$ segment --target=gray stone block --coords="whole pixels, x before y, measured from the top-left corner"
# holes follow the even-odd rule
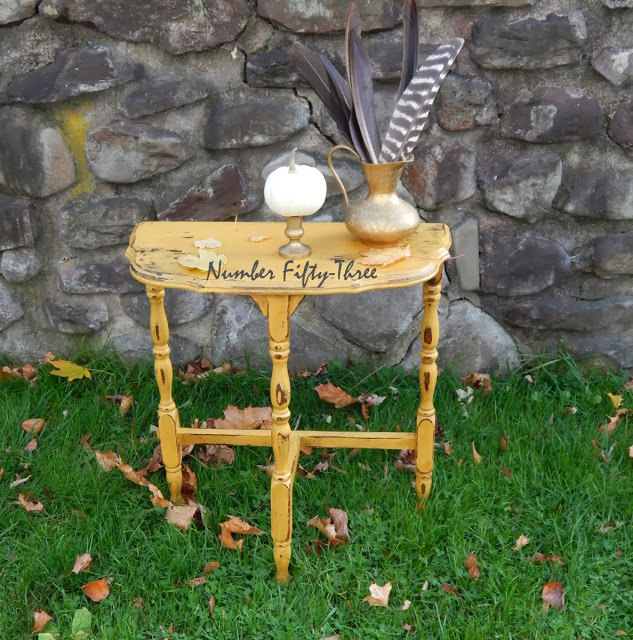
[[[125,184],[134,183],[172,170],[180,166],[188,158],[184,141],[177,133],[147,124],[131,124],[123,122],[114,122],[89,132],[86,143],[86,154],[91,168],[95,175],[104,181]]]
[[[5,285],[0,281],[0,331],[4,331],[8,327],[15,322],[21,319],[24,315],[24,310],[20,302],[13,292]]]
[[[596,239],[576,252],[576,258],[579,270],[592,271],[597,275],[603,278],[612,278],[624,275],[633,275],[633,232],[606,235]]]
[[[633,8],[633,0],[602,0],[603,5],[610,9]]]
[[[23,20],[30,17],[36,13],[39,0],[0,0],[0,25],[3,25]]]
[[[612,83],[617,86],[621,86],[633,81],[633,48],[604,47],[594,54],[591,60],[591,64],[594,69]]]
[[[12,283],[23,283],[29,281],[39,273],[42,267],[37,251],[32,248],[20,248],[9,250],[3,252],[0,261],[0,270],[5,279]]]
[[[533,235],[516,236],[500,232],[489,232],[484,235],[482,247],[484,252],[482,256],[482,291],[503,296],[528,295],[539,292],[564,280],[572,270],[570,258],[563,246],[553,240]]]
[[[144,285],[132,278],[129,271],[129,264],[122,254],[112,258],[97,256],[89,258],[81,258],[68,260],[58,265],[58,272],[62,291],[69,293],[85,294],[100,293],[124,293],[141,291],[145,289]]]
[[[114,349],[125,359],[133,362],[138,361],[153,361],[153,343],[148,329],[139,328],[132,329],[111,337],[111,343]],[[169,340],[169,345],[171,349],[170,358],[174,366],[182,367],[200,357],[202,350],[201,346],[188,338],[171,333]]]
[[[612,140],[622,148],[628,155],[633,155],[633,100],[628,102],[624,102],[619,105],[615,113],[611,119],[608,126],[608,133]]]
[[[208,87],[201,81],[193,79],[186,79],[155,77],[145,79],[138,83],[122,100],[123,111],[128,118],[136,118],[192,103],[208,96]]]
[[[582,11],[576,11],[569,17],[551,13],[544,19],[528,18],[507,24],[495,18],[484,19],[473,28],[472,57],[480,66],[490,69],[537,69],[579,63],[584,53],[587,29]]]
[[[492,211],[533,222],[549,213],[554,199],[560,186],[562,177],[562,161],[556,153],[544,153],[546,154],[518,156],[509,161],[501,162],[492,175],[480,183],[484,206]]]
[[[45,301],[44,306],[49,321],[54,328],[64,333],[71,334],[86,334],[99,331],[109,318],[106,303],[99,300],[94,300],[89,303],[81,302],[74,299],[67,300],[53,299],[49,298]]]
[[[101,91],[130,81],[143,74],[143,67],[139,65],[117,65],[112,61],[110,48],[100,45],[90,45],[69,51],[62,51],[58,53],[54,62],[34,70],[14,76],[7,88],[4,100],[8,102],[43,103],[58,102],[74,96]]]
[[[164,305],[170,326],[176,326],[187,323],[200,318],[212,309],[214,305],[214,296],[206,294],[200,294],[184,290],[174,289],[165,289]],[[145,293],[133,293],[121,295],[121,305],[125,313],[135,321],[145,327],[149,327],[150,317],[150,306],[149,301]]]
[[[451,254],[456,257],[455,265],[457,272],[459,285],[464,291],[478,290],[480,283],[479,248],[479,230],[476,218],[470,218],[451,226],[452,244]]]
[[[446,130],[455,131],[467,130],[479,126],[490,125],[496,123],[498,119],[498,111],[493,92],[493,84],[485,78],[478,76],[469,77],[451,73],[447,76],[442,85],[438,97],[438,109],[437,120],[439,125]]]
[[[418,0],[419,6],[424,8],[429,7],[465,7],[469,6],[478,7],[519,7],[529,5],[533,5],[539,0]]]
[[[0,194],[0,250],[3,250],[26,246],[33,246],[35,241],[35,235],[32,223],[31,212],[32,207],[30,201],[24,198],[11,198]]]

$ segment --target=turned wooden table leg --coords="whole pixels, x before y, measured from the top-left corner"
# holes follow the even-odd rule
[[[165,289],[159,287],[147,286],[147,295],[151,304],[150,319],[150,328],[152,339],[154,343],[153,353],[155,357],[155,372],[160,394],[160,401],[158,411],[158,423],[161,448],[172,502],[182,502],[181,490],[182,486],[181,449],[177,437],[177,430],[180,426],[178,412],[172,397],[172,381],[173,375],[172,364],[169,357],[170,349],[168,345],[169,333],[168,324],[163,302],[165,294]]]
[[[271,484],[271,527],[274,544],[273,552],[277,571],[276,576],[277,582],[289,580],[289,565],[291,554],[292,516],[292,489],[298,456],[299,442],[298,436],[292,437],[289,421],[290,417],[289,407],[291,391],[288,371],[290,310],[289,309],[289,296],[267,296],[268,307],[269,345],[272,362],[271,391],[272,413],[272,446],[274,454],[274,468]]]
[[[434,447],[435,421],[435,411],[433,399],[437,378],[437,346],[439,335],[438,305],[441,295],[442,266],[435,276],[423,284],[424,310],[421,329],[422,348],[419,375],[421,394],[421,401],[417,414],[416,486],[418,498],[426,498],[430,493],[432,478]]]

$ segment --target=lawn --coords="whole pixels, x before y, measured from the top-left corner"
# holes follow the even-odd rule
[[[41,365],[35,386],[23,380],[0,381],[0,510],[0,639],[17,640],[31,637],[34,610],[49,612],[62,640],[70,639],[74,612],[85,607],[93,614],[90,638],[120,640],[242,638],[320,638],[340,634],[341,640],[400,637],[456,639],[605,639],[633,633],[633,540],[633,465],[627,450],[633,442],[633,418],[624,415],[611,436],[598,430],[616,411],[606,392],[622,395],[622,405],[633,408],[633,391],[623,391],[628,375],[582,371],[565,355],[494,381],[491,394],[476,388],[465,417],[456,392],[466,385],[447,371],[439,376],[436,403],[440,425],[432,492],[423,514],[417,510],[412,473],[395,467],[398,451],[337,452],[327,471],[296,481],[294,493],[294,534],[290,584],[275,584],[270,535],[269,478],[256,466],[268,464],[268,449],[237,448],[234,463],[205,468],[195,456],[186,460],[200,481],[196,500],[210,510],[209,527],[194,523],[184,534],[166,521],[165,511],[151,504],[148,490],[129,481],[117,470],[105,474],[80,441],[89,433],[92,449],[113,450],[137,470],[146,464],[158,442],[149,425],[155,424],[158,395],[151,366],[128,367],[108,354],[76,357],[92,371],[92,378],[70,381],[50,375],[51,365]],[[293,378],[292,423],[300,416],[300,428],[413,429],[418,399],[417,379],[398,370],[353,371],[331,364],[327,375]],[[268,373],[255,372],[215,375],[188,387],[176,379],[174,393],[183,424],[220,415],[226,406],[268,405]],[[322,534],[306,524],[314,515],[325,517],[330,506],[348,511],[351,543],[314,553],[310,544]],[[313,387],[327,380],[352,393],[373,392],[387,398],[363,421],[357,404],[338,410],[319,398]],[[245,537],[242,552],[221,547],[218,526],[231,513],[266,531],[265,535]],[[543,611],[542,587],[560,581],[566,595],[563,609]],[[393,583],[388,607],[373,607],[363,601],[371,583]],[[110,596],[95,604],[80,587],[101,577],[110,580]],[[36,416],[47,421],[33,452],[24,449],[32,437],[20,425]],[[135,398],[125,416],[99,396],[129,393]],[[21,491],[44,503],[42,512],[28,512],[17,503]],[[88,572],[71,573],[77,555],[87,553],[93,558]],[[220,564],[199,587],[185,582],[200,576],[209,560]],[[299,461],[308,470],[329,454],[317,450]],[[474,581],[464,563],[473,552],[481,575]],[[163,469],[147,476],[168,495]],[[531,539],[523,549],[512,551],[520,534]],[[10,488],[17,475],[32,477],[22,485]],[[472,442],[483,460],[474,462]],[[499,446],[504,434],[508,434],[505,451]],[[451,442],[450,455],[440,443]],[[537,552],[551,558],[539,563]]]

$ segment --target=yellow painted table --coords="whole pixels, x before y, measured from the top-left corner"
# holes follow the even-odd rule
[[[251,445],[273,447],[274,467],[271,484],[271,524],[278,581],[288,581],[292,527],[292,489],[301,445],[324,447],[411,449],[416,451],[416,489],[419,498],[426,498],[430,492],[433,463],[435,416],[433,398],[437,375],[436,359],[439,328],[437,308],[441,293],[442,264],[448,258],[451,241],[449,228],[442,224],[422,224],[408,240],[412,257],[386,266],[366,267],[358,262],[366,247],[352,237],[343,223],[307,223],[303,240],[312,247],[312,256],[296,261],[281,258],[276,250],[287,241],[284,223],[202,222],[143,222],[133,231],[126,254],[134,278],[145,284],[151,305],[150,330],[154,345],[155,369],[160,395],[158,412],[159,434],[172,501],[181,501],[181,449],[185,444]],[[290,317],[305,295],[350,294],[373,290],[405,287],[423,283],[424,310],[421,329],[422,343],[420,374],[421,400],[417,414],[416,433],[381,432],[291,431],[289,422],[291,389],[287,364],[290,350]],[[173,398],[168,323],[163,304],[165,288],[186,289],[194,292],[245,295],[252,297],[268,320],[270,354],[272,359],[271,391],[272,431],[239,431],[227,429],[194,429],[181,427]],[[186,254],[197,254],[193,241],[213,237],[223,244],[215,251],[227,255],[228,263],[208,274],[179,265],[178,258]],[[270,239],[257,243],[250,241],[251,235],[265,233]]]

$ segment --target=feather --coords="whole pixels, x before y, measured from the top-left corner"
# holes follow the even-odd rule
[[[415,0],[405,0],[403,7],[403,54],[400,83],[396,99],[400,99],[401,95],[406,89],[413,77],[418,66],[419,31],[417,7]]]
[[[349,107],[344,99],[342,103],[339,91],[333,82],[330,74],[320,55],[299,42],[294,42],[288,51],[288,57],[302,74],[310,86],[322,101],[326,109],[335,122],[339,130],[348,141],[352,142],[349,126]]]
[[[374,107],[373,87],[370,64],[367,52],[358,34],[352,30],[350,35],[349,68],[350,83],[354,109],[360,129],[361,136],[364,142],[369,157],[372,163],[378,163],[378,158],[381,148],[380,135]]]
[[[361,32],[361,25],[359,12],[356,3],[351,3],[348,9],[345,33],[345,66],[347,73],[348,82],[351,87],[350,65],[351,34],[356,33],[360,38]]]
[[[431,106],[443,81],[464,43],[462,38],[454,38],[440,45],[434,53],[430,54],[419,68],[398,102],[392,116],[380,154],[380,162],[393,162],[399,159],[404,160],[410,155],[427,121]]]

